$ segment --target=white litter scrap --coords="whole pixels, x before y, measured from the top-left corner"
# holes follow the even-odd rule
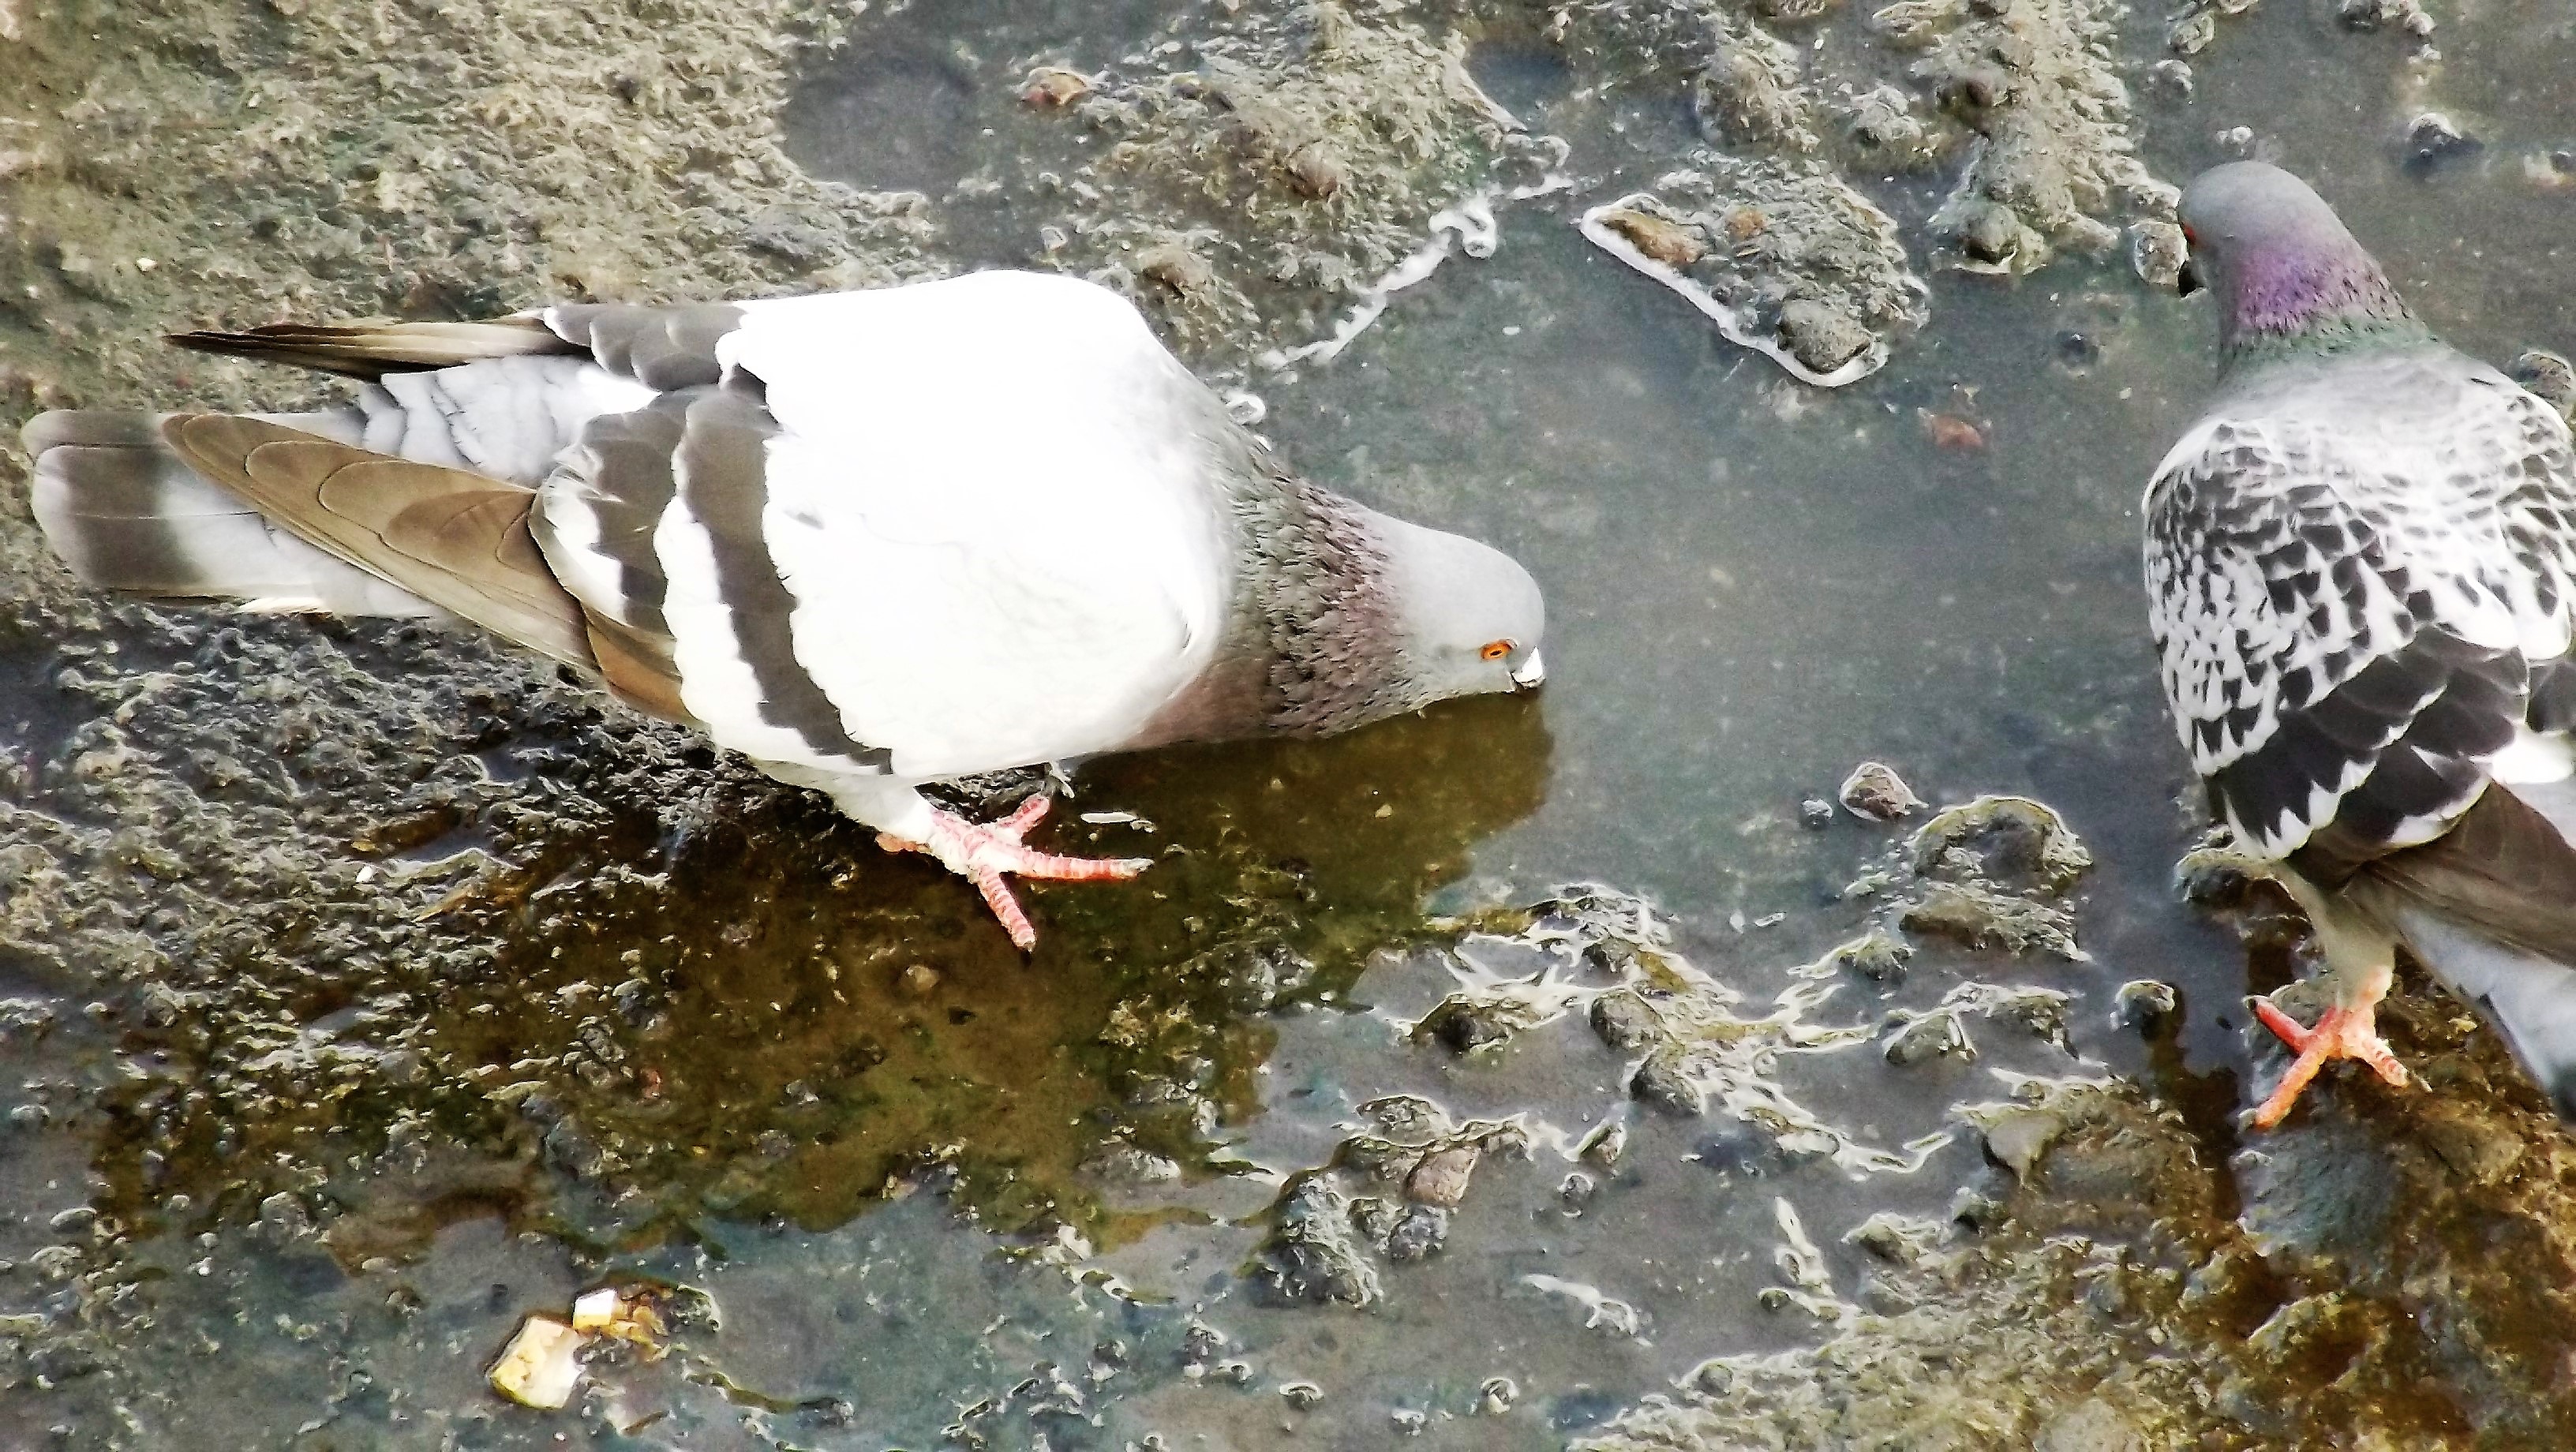
[[[1791,1305],[1829,1324],[1839,1324],[1858,1310],[1835,1292],[1823,1253],[1804,1229],[1802,1219],[1787,1198],[1775,1198],[1775,1219],[1784,1240],[1774,1255],[1774,1265],[1788,1285],[1765,1288],[1760,1297],[1767,1306]]]
[[[1570,1301],[1586,1312],[1585,1326],[1632,1339],[1639,1338],[1643,1325],[1643,1315],[1631,1304],[1611,1297],[1594,1286],[1541,1273],[1531,1273],[1520,1276],[1520,1283]]]
[[[543,1410],[559,1410],[567,1404],[582,1372],[577,1353],[588,1338],[563,1321],[547,1315],[533,1314],[527,1317],[487,1374],[489,1383],[497,1393],[521,1405]]]

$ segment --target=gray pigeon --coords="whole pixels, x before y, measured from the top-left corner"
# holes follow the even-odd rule
[[[281,326],[174,337],[184,347],[318,368],[365,381],[350,407],[288,415],[48,412],[26,425],[37,517],[55,551],[89,584],[159,596],[234,597],[259,608],[456,617],[579,670],[627,706],[698,729],[782,781],[821,790],[890,849],[924,851],[974,882],[1017,945],[1036,937],[1003,878],[1123,879],[1148,863],[1067,859],[1022,845],[1046,798],[986,826],[934,808],[916,788],[928,780],[1183,741],[1337,733],[1450,697],[1539,685],[1543,602],[1528,573],[1491,547],[1383,516],[1289,474],[1155,338],[1130,303],[1063,276],[993,272],[881,290],[690,306],[567,305],[489,322]]]
[[[2180,211],[2191,253],[2183,289],[2204,278],[2219,302],[2222,359],[2218,397],[2160,465],[2145,495],[2145,575],[2165,691],[2182,741],[2239,847],[2286,886],[2308,915],[2325,960],[2333,1005],[2309,1028],[2262,1000],[2257,1014],[2298,1056],[2253,1119],[2275,1126],[2326,1060],[2356,1057],[2398,1086],[2407,1076],[2372,1026],[2400,945],[2485,1016],[2566,1115],[2576,1117],[2576,801],[2568,730],[2576,724],[2576,662],[2570,655],[2576,569],[2576,468],[2561,415],[2497,371],[2436,341],[2323,201],[2287,172],[2249,161],[2208,171],[2186,190]]]

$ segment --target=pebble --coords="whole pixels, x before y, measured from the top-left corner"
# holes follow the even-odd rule
[[[1031,72],[1021,98],[1030,105],[1051,109],[1070,105],[1086,96],[1091,88],[1088,78],[1079,73],[1060,67],[1039,67]]]
[[[2179,1006],[2179,994],[2174,985],[2159,980],[2141,979],[2123,983],[2115,993],[2116,1012],[2124,1024],[2150,1029],[2176,1012]]]
[[[1936,1010],[1918,1017],[1897,1020],[1898,1027],[1887,1037],[1882,1055],[1890,1065],[1908,1066],[1945,1056],[1971,1062],[1978,1056],[1958,1015],[1954,1012]]]
[[[1890,766],[1874,760],[1859,764],[1840,786],[1837,796],[1844,807],[1865,820],[1892,821],[1924,808],[1927,804],[1915,794]]]
[[[1451,1209],[1462,1203],[1480,1153],[1474,1146],[1458,1146],[1438,1151],[1426,1157],[1408,1176],[1405,1187],[1408,1196],[1421,1204]]]
[[[1675,268],[1688,266],[1706,254],[1707,248],[1696,229],[1634,209],[1616,208],[1602,214],[1599,222],[1630,242],[1640,253],[1661,264]]]
[[[2401,165],[2409,176],[2422,179],[2449,163],[2473,156],[2484,149],[2484,143],[2467,133],[2445,113],[2425,111],[2410,122],[2406,130]]]

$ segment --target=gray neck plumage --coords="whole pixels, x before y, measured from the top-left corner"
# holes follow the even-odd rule
[[[2293,237],[2288,244],[2253,249],[2236,261],[2223,285],[2221,322],[2222,370],[2232,373],[2288,358],[2421,343],[2430,337],[2370,255],[2348,234],[2326,237]]]
[[[1267,735],[1306,737],[1331,735],[1430,704],[1435,697],[1410,671],[1401,638],[1385,540],[1372,511],[1283,470],[1265,451],[1255,453],[1254,464],[1224,501],[1239,567],[1222,642],[1208,670],[1158,717],[1146,734],[1153,742],[1232,739]]]
[[[1432,698],[1406,667],[1385,545],[1370,510],[1272,465],[1267,488],[1245,489],[1232,503],[1253,563],[1238,591],[1242,648],[1263,663],[1262,728],[1272,735],[1314,736],[1330,735],[1429,704]]]

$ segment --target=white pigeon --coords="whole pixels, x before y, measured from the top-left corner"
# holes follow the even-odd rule
[[[2222,361],[2218,397],[2161,464],[2145,494],[2145,574],[2163,681],[2181,739],[2239,847],[2282,882],[2309,915],[2332,988],[2332,1005],[2312,1028],[2258,999],[2257,1014],[2298,1056],[2253,1119],[2273,1127],[2326,1060],[2357,1057],[2395,1086],[2407,1076],[2372,1024],[2400,945],[2485,1016],[2566,1115],[2576,1115],[2576,826],[2569,729],[2575,725],[2576,479],[2566,421],[2503,374],[2436,341],[2322,199],[2285,171],[2249,161],[2212,169],[2190,185],[2180,207],[2191,256],[2184,291],[2205,280],[2219,302]]]
[[[694,727],[782,781],[822,790],[891,849],[924,851],[974,882],[1017,945],[1036,937],[1003,879],[1131,877],[1146,862],[1067,859],[1022,845],[1046,798],[986,826],[934,808],[916,788],[928,780],[1190,740],[1336,733],[1454,696],[1531,687],[1541,682],[1542,597],[1521,566],[1488,546],[1383,516],[1289,474],[1115,293],[1064,276],[991,272],[880,290],[689,306],[568,305],[483,323],[371,323],[177,335],[182,346],[322,369],[366,381],[350,407],[288,415],[48,412],[26,425],[37,517],[55,551],[89,584],[162,596],[235,597],[265,608],[456,617],[579,669],[627,706]]]

